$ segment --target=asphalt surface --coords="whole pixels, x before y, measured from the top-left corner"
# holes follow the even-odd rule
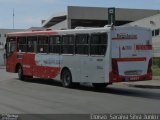
[[[70,89],[61,87],[61,84],[50,80],[32,79],[24,81],[17,80],[17,74],[6,73],[4,69],[0,69],[0,113],[24,114],[57,114],[55,113],[62,114],[77,114],[98,113],[160,113],[160,89],[147,89],[130,87],[126,85],[120,84],[114,84],[109,86],[103,90],[97,90],[90,86],[81,86],[78,88]]]

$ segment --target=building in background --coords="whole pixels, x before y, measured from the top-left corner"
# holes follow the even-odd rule
[[[108,8],[90,7],[84,7],[72,6],[68,6],[66,11],[65,12],[58,15],[52,16],[46,20],[42,20],[42,27],[52,29],[73,29],[77,27],[77,26],[88,27],[102,27],[108,24]],[[115,17],[116,21],[115,25],[120,26],[118,25],[123,25],[134,21],[148,17],[160,13],[160,10],[152,10],[136,9],[118,8],[116,8],[115,11]]]
[[[31,28],[24,30],[27,31],[38,31],[47,30],[45,28],[41,27],[31,27]]]
[[[136,22],[131,22],[131,23],[124,25],[127,26],[125,25],[130,26],[137,26],[144,27],[148,28],[152,30],[152,40],[154,57],[160,57],[160,14],[156,14],[158,15],[154,15],[140,20],[134,21]]]

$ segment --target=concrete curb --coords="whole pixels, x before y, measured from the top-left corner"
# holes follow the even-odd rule
[[[129,87],[132,87],[143,88],[156,89],[160,89],[160,78],[159,80],[160,76],[156,76],[157,79],[155,79],[147,81],[142,81],[128,82],[124,82],[123,84]]]
[[[160,80],[160,76],[153,76],[153,80]]]
[[[160,89],[160,86],[156,85],[138,85],[132,84],[128,84],[126,85],[130,87],[143,88],[156,89]]]

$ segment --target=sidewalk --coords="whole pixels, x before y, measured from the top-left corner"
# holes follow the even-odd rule
[[[133,87],[144,88],[158,89],[160,89],[160,76],[154,76],[153,79],[154,80],[144,81],[130,82],[123,82],[122,84]]]

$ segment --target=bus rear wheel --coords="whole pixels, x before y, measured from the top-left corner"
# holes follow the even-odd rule
[[[100,89],[102,89],[106,88],[107,84],[105,83],[92,83],[93,87]]]
[[[18,76],[19,80],[24,80],[25,78],[25,76],[23,74],[23,70],[21,66],[19,66],[18,71]]]
[[[63,87],[67,87],[68,88],[72,87],[73,83],[72,82],[72,77],[71,72],[67,69],[66,69],[62,71],[62,75],[61,78]]]

